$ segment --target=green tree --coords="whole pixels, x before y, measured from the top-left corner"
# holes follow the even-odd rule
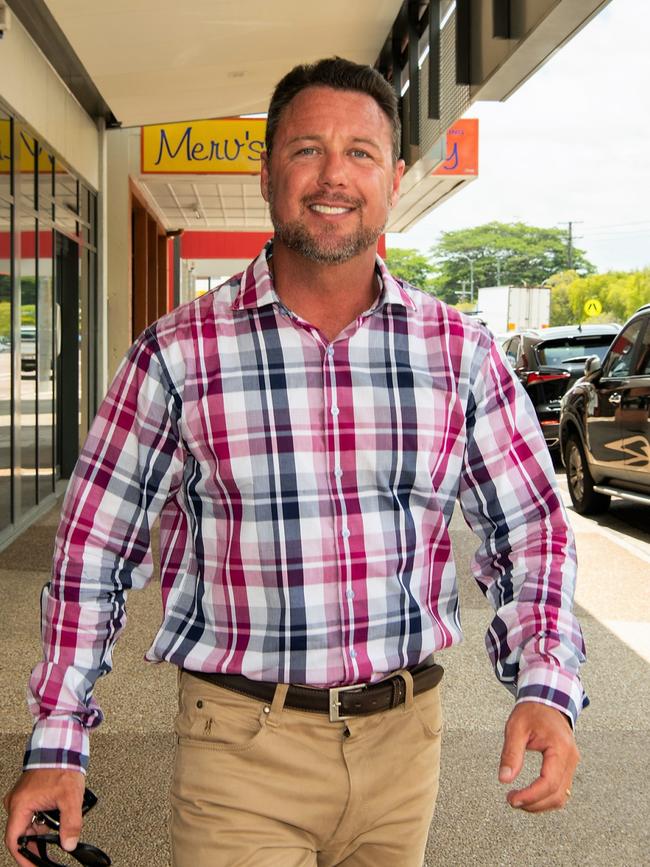
[[[433,266],[428,257],[413,249],[392,248],[386,250],[386,264],[392,274],[429,293],[434,295],[433,282]]]
[[[482,286],[504,285],[541,285],[553,275],[566,269],[568,262],[568,231],[560,228],[544,228],[531,226],[521,222],[508,224],[493,222],[473,228],[444,232],[431,250],[435,271],[434,286],[439,297],[454,304],[463,282],[470,280],[471,271],[467,256],[472,260],[475,292]],[[590,274],[595,270],[581,249],[573,248],[572,255],[573,265],[577,273]]]
[[[569,288],[573,282],[581,279],[575,270],[566,270],[558,273],[550,277],[544,284],[551,289],[550,318],[549,325],[556,326],[573,324],[575,320],[569,297]]]
[[[608,272],[604,274],[592,275],[576,280],[570,285],[568,291],[571,307],[576,321],[587,321],[584,312],[584,305],[587,300],[593,298],[600,300],[603,308],[603,314],[597,318],[589,318],[589,322],[602,321],[616,321],[622,323],[643,304],[650,302],[650,268],[643,271],[629,272]]]

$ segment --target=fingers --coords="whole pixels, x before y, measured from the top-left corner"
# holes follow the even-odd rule
[[[523,764],[528,742],[528,733],[524,728],[512,726],[509,720],[506,730],[503,749],[501,755],[499,769],[499,781],[502,783],[510,783],[514,781],[521,771]]]
[[[525,702],[516,706],[507,723],[498,779],[503,783],[513,782],[522,768],[525,751],[537,751],[543,756],[539,777],[526,787],[509,791],[506,797],[512,807],[529,812],[541,812],[565,807],[571,789],[573,777],[579,760],[579,755],[571,729],[565,717],[556,709],[534,702]]]
[[[12,803],[11,792],[3,800],[4,806],[8,813],[8,819],[5,831],[4,843],[16,862],[22,866],[31,864],[19,854],[18,837],[28,834],[34,833],[35,829],[32,825],[33,810],[26,806],[17,805],[13,808]]]
[[[63,847],[69,851],[75,848],[81,832],[82,821],[81,808],[85,778],[81,772],[72,770],[46,769],[26,771],[3,800],[8,814],[5,836],[5,844],[15,861],[22,867],[27,867],[30,863],[19,855],[18,837],[24,834],[38,833],[49,829],[32,825],[33,814],[39,811],[58,808],[60,812],[60,837]]]
[[[549,769],[544,767],[549,763],[545,757],[542,762],[542,769],[539,777],[528,786],[519,790],[511,790],[506,796],[509,804],[516,809],[521,809],[527,812],[541,812],[560,809],[565,806],[569,798],[575,766],[572,762],[557,775],[555,768]]]
[[[563,809],[568,804],[571,790],[567,785],[565,788],[561,788],[553,792],[549,796],[541,799],[525,803],[518,809],[531,813],[538,813]]]
[[[27,825],[18,825],[10,820],[7,824],[4,841],[6,847],[17,864],[21,867],[31,867],[31,863],[19,854],[19,847],[17,841],[19,836],[35,833],[35,829],[31,824],[31,813]],[[35,851],[34,846],[30,847]]]
[[[62,848],[68,851],[72,851],[76,846],[81,835],[82,823],[81,800],[69,795],[59,801],[60,817],[60,825],[59,834]]]

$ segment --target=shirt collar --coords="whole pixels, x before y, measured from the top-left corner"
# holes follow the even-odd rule
[[[238,310],[259,308],[271,304],[281,304],[280,298],[275,290],[269,264],[273,254],[272,246],[273,242],[269,240],[256,259],[252,261],[243,273],[241,279],[240,288],[232,304],[232,310]],[[392,276],[383,260],[377,255],[375,270],[382,287],[374,309],[389,303],[415,310],[416,306],[414,302],[398,280]]]

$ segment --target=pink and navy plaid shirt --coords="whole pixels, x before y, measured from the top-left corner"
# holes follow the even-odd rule
[[[574,546],[545,444],[526,396],[488,332],[453,309],[390,276],[381,260],[377,260],[378,301],[332,341],[284,307],[274,289],[268,265],[270,244],[241,276],[168,314],[145,331],[131,349],[95,419],[67,492],[57,538],[52,581],[42,593],[44,660],[33,669],[29,705],[37,721],[25,758],[26,767],[87,767],[88,733],[103,717],[91,694],[95,680],[111,669],[112,648],[124,624],[126,591],[144,586],[152,576],[151,527],[160,517],[163,622],[146,656],[191,670],[242,674],[252,679],[326,686],[370,682],[460,641],[458,590],[448,528],[456,500],[482,542],[473,562],[474,576],[496,610],[485,641],[498,677],[521,700],[544,701],[575,719],[585,700],[577,672],[584,657],[581,632],[571,612],[575,572]]]

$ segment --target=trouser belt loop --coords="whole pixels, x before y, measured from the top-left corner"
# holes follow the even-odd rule
[[[404,669],[397,672],[397,676],[403,681],[405,692],[404,708],[406,712],[413,707],[414,699],[414,687],[413,678],[411,672],[406,669]],[[400,683],[401,681],[396,678],[396,682]]]
[[[278,683],[275,689],[274,696],[271,705],[270,713],[268,714],[266,724],[273,727],[278,727],[280,724],[280,717],[284,706],[287,693],[289,688],[289,684],[283,683]]]

